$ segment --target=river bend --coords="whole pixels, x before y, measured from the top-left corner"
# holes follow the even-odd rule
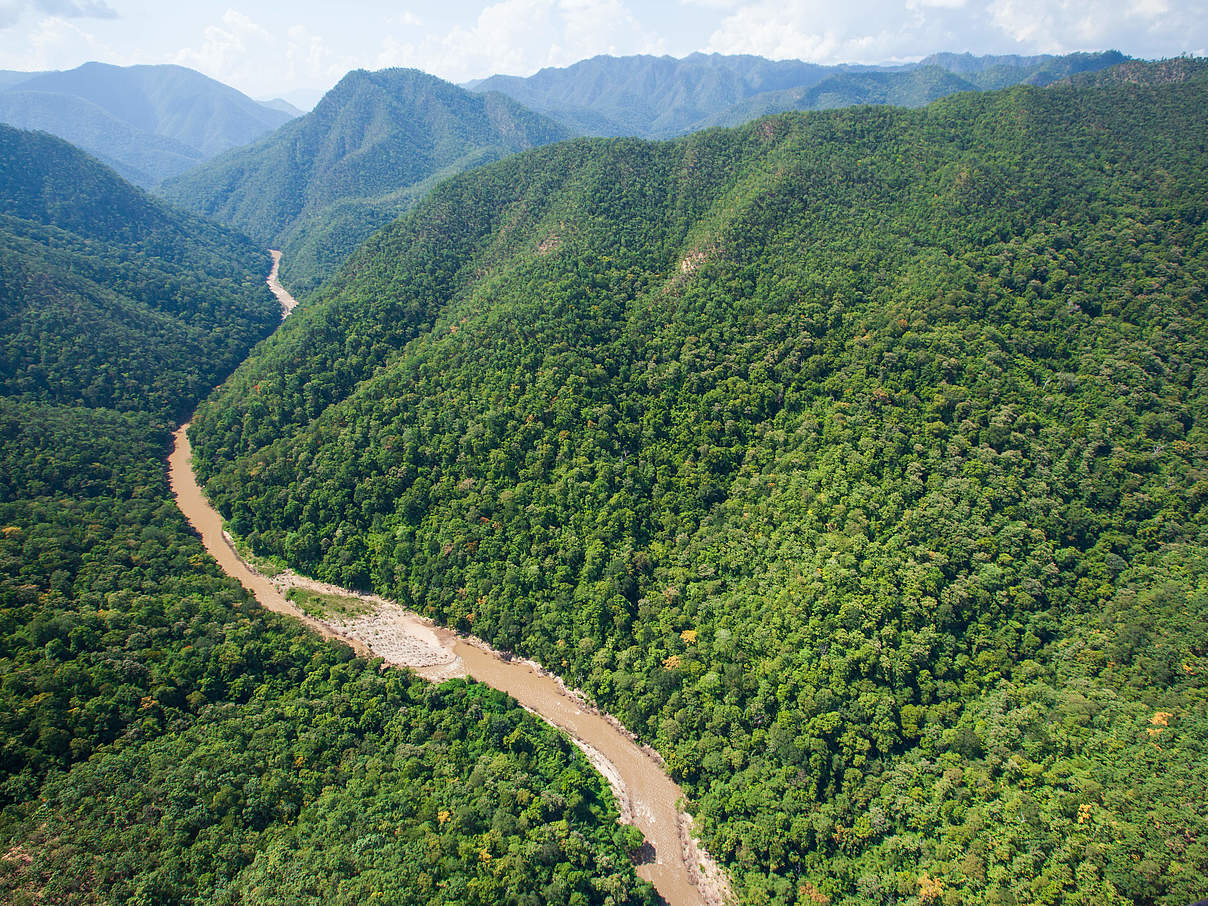
[[[506,657],[478,639],[457,634],[378,596],[359,595],[288,572],[269,578],[241,559],[224,530],[221,516],[212,508],[195,479],[186,424],[175,433],[168,474],[177,504],[225,573],[242,583],[266,609],[291,616],[327,638],[342,640],[363,656],[380,657],[389,664],[411,669],[434,682],[466,675],[508,693],[530,711],[567,733],[609,782],[624,820],[640,828],[653,853],[636,868],[671,906],[720,906],[731,896],[725,876],[691,836],[691,817],[677,807],[684,794],[667,774],[656,752],[637,743],[615,718],[597,711],[538,664]],[[363,614],[320,620],[306,614],[284,596],[291,585],[362,598],[368,605]],[[273,251],[273,269],[267,281],[287,317],[297,303],[277,280],[281,252]]]

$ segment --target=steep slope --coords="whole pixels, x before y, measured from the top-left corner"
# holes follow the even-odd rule
[[[726,859],[749,902],[1186,903],[1206,895],[1208,766],[1208,517],[1203,507],[1208,463],[1208,215],[1207,84],[1203,75],[1178,84],[965,93],[916,111],[875,108],[774,118],[669,144],[583,140],[534,151],[444,183],[411,215],[380,233],[198,413],[193,441],[214,498],[248,542],[322,577],[374,589],[564,671],[659,749],[696,801],[710,851]]]
[[[71,145],[43,133],[32,133],[0,126],[0,393],[32,400],[153,412],[162,417],[180,414],[240,361],[249,347],[279,321],[279,310],[253,276],[267,267],[267,255],[233,233],[153,199]]]
[[[826,66],[795,61],[774,61],[747,55],[693,54],[682,59],[647,56],[618,57],[600,56],[563,68],[547,68],[528,78],[496,75],[470,84],[475,91],[498,91],[587,135],[668,138],[716,125],[738,125],[760,115],[795,110],[831,109],[868,103],[920,106],[957,91],[1006,87],[1021,83],[1043,85],[1078,72],[1102,68],[1126,59],[1115,51],[1099,54],[1022,57],[974,57],[968,54],[936,54],[916,64],[877,66],[848,65]]]
[[[162,187],[166,198],[242,230],[260,242],[286,251],[283,279],[295,293],[308,289],[334,270],[360,242],[412,205],[430,185],[441,178],[524,149],[563,139],[566,130],[498,94],[476,95],[415,70],[394,69],[377,72],[355,71],[347,75],[313,110],[252,147],[234,151]]]
[[[263,282],[268,257],[236,234],[164,206],[58,138],[0,127],[0,314],[4,343],[0,369],[0,902],[273,904],[291,901],[474,903],[525,902],[651,904],[650,888],[637,880],[625,851],[633,845],[603,782],[571,744],[498,692],[460,681],[437,688],[398,671],[386,671],[257,608],[239,585],[221,575],[170,499],[164,466],[169,427],[281,317]]]
[[[88,63],[69,71],[28,74],[0,92],[0,121],[20,128],[47,131],[77,145],[116,169],[121,175],[148,189],[230,148],[248,144],[292,118],[290,114],[256,102],[236,90],[192,70],[173,65],[119,67],[100,63]]]

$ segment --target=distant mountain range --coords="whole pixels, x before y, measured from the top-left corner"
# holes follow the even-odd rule
[[[46,131],[73,143],[114,168],[126,178],[146,188],[184,172],[228,149],[248,144],[296,116],[296,111],[281,109],[278,101],[263,105],[228,86],[185,67],[170,65],[115,66],[99,63],[87,63],[73,70],[38,73],[0,72],[0,121],[20,128]]]
[[[996,89],[1024,83],[1043,86],[1080,72],[1100,70],[1128,59],[1117,51],[1059,56],[975,56],[968,54],[936,54],[917,63],[886,66],[841,65],[826,66],[798,61],[773,61],[754,56],[693,54],[682,59],[648,56],[600,56],[563,68],[546,68],[528,78],[497,75],[465,85],[474,91],[497,91],[586,135],[633,136],[658,139],[674,137],[707,127],[737,125],[759,116],[793,110],[818,110],[872,103],[914,107],[960,91]]]
[[[280,97],[257,102],[263,106],[273,110],[288,114],[292,119],[302,115],[306,112],[298,108],[287,100]]]
[[[251,147],[233,150],[186,175],[166,182],[161,191],[169,200],[245,232],[258,242],[285,250],[283,276],[295,293],[321,283],[366,237],[412,206],[438,180],[519,151],[570,137],[570,130],[500,94],[471,92],[416,70],[390,69],[374,72],[359,70],[347,74],[310,113],[290,122]]]
[[[939,54],[917,63],[888,66],[824,66],[796,61],[771,61],[758,57],[695,54],[681,60],[665,57],[597,57],[564,69],[547,69],[527,79],[497,76],[461,88],[415,70],[356,71],[348,74],[313,110],[250,147],[234,150],[191,172],[165,182],[161,190],[170,200],[241,230],[258,241],[286,250],[283,277],[295,292],[307,292],[332,274],[361,241],[409,208],[439,180],[509,154],[579,134],[663,138],[707,127],[737,124],[770,113],[872,104],[919,106],[946,95],[1020,83],[1044,85],[1079,72],[1099,70],[1127,59],[1114,52],[1030,57]]]

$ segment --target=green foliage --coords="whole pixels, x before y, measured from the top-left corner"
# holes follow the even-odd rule
[[[540,890],[549,902],[649,902],[613,832],[618,817],[603,781],[559,734],[492,689],[456,681],[441,688],[351,657],[344,647],[322,643],[291,622],[263,614],[236,583],[220,575],[169,499],[162,466],[164,430],[139,415],[0,402],[0,726],[0,806],[8,806],[0,825],[5,850],[18,855],[0,862],[0,898],[7,902],[280,902],[281,896],[321,896],[342,904],[382,895],[389,901],[524,903]]]
[[[355,616],[369,611],[372,607],[360,598],[326,593],[296,587],[288,590],[286,597],[307,613],[320,618],[335,615],[343,617]]]
[[[375,72],[353,71],[328,92],[312,112],[289,123],[252,147],[235,150],[161,187],[168,199],[241,230],[262,243],[285,250],[283,279],[296,294],[311,289],[336,270],[352,250],[377,229],[411,207],[436,179],[501,158],[517,151],[560,140],[568,134],[563,128],[498,94],[477,95],[415,70],[391,69]]]
[[[69,902],[275,903],[317,898],[343,905],[379,898],[386,902],[471,903],[653,903],[648,887],[639,888],[628,860],[611,841],[616,815],[603,782],[570,744],[502,694],[481,685],[451,683],[441,688],[358,661],[339,663],[338,650],[298,637],[293,646],[314,655],[303,671],[295,667],[296,689],[282,684],[257,689],[245,704],[206,708],[187,728],[148,741],[126,745],[46,784],[42,803],[21,826],[20,851],[36,856],[29,865],[4,863],[0,876],[6,902],[22,902],[21,893]]]
[[[1077,52],[1064,55],[1039,55],[1035,56],[1003,55],[974,56],[970,54],[936,53],[919,62],[921,67],[937,66],[967,80],[982,90],[994,90],[1021,84],[1043,87],[1062,80],[1117,68],[1120,64],[1135,65],[1145,68],[1150,65],[1143,61],[1130,61],[1117,50],[1098,53]]]
[[[746,902],[1184,903],[1208,893],[1204,674],[1208,667],[1208,547],[1205,520],[1208,235],[1204,76],[1175,83],[963,94],[918,111],[867,109],[769,119],[668,144],[586,140],[538,150],[444,183],[409,217],[382,231],[197,414],[193,444],[213,497],[250,544],[322,578],[379,592],[553,666],[658,748],[691,795],[710,850],[731,865]]]
[[[917,107],[958,92],[978,90],[974,84],[938,66],[911,66],[902,71],[871,71],[837,72],[815,85],[756,95],[701,121],[697,127],[740,124],[764,115],[791,110],[825,110],[864,104],[892,104],[896,106]]]
[[[267,257],[244,240],[217,226],[163,206],[60,139],[0,126],[0,359],[0,394],[57,403],[145,411],[161,417],[179,416],[241,360],[248,348],[280,320],[280,309],[256,276],[267,267]]]
[[[263,282],[264,256],[222,230],[154,202],[57,140],[0,129],[0,304],[10,342],[0,390],[0,899],[5,903],[266,903],[319,898],[335,903],[652,903],[652,890],[636,878],[605,782],[563,737],[496,691],[459,681],[438,688],[316,638],[291,621],[264,613],[238,584],[220,573],[170,498],[164,466],[169,418],[189,409],[280,315]]]

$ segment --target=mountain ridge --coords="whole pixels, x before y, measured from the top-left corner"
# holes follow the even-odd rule
[[[200,168],[166,183],[160,191],[170,200],[246,232],[262,244],[278,246],[284,251],[283,279],[297,295],[316,285],[365,238],[408,208],[434,180],[528,147],[566,138],[566,130],[498,93],[475,94],[417,70],[390,69],[373,72],[358,69],[348,73],[310,112],[247,148],[232,150]]]
[[[185,67],[169,64],[121,67],[90,61],[73,70],[20,74],[10,73],[0,89],[0,120],[16,127],[46,131],[72,142],[115,168],[121,175],[149,189],[164,179],[183,172],[232,147],[243,145],[290,120],[291,114],[257,103],[237,90]]]
[[[0,125],[0,245],[4,290],[0,295],[5,340],[0,353],[0,387],[6,395],[72,405],[149,410],[164,418],[180,414],[180,407],[199,397],[238,362],[242,353],[278,321],[273,300],[246,283],[243,275],[265,266],[268,257],[234,232],[172,208],[121,179],[119,175],[60,138]],[[86,388],[77,398],[74,386]]]
[[[548,67],[530,77],[493,76],[466,84],[476,91],[497,90],[588,135],[630,135],[661,140],[716,125],[733,126],[759,115],[798,109],[826,109],[864,103],[894,103],[905,106],[920,106],[957,91],[994,89],[1020,83],[1044,85],[1080,70],[1114,65],[1127,59],[1117,51],[1094,54],[976,57],[970,54],[936,53],[916,63],[819,65],[796,60],[775,61],[751,55],[693,54],[683,58],[643,55],[620,57],[602,55],[564,67]],[[934,66],[948,74],[944,79],[919,73]]]

